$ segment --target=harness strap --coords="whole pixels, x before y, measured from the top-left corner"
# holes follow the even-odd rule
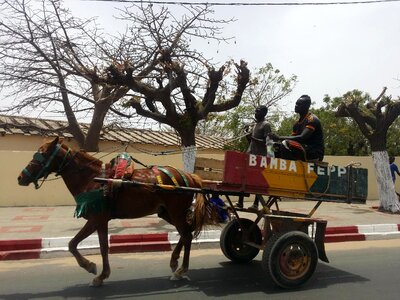
[[[181,170],[177,169],[175,169],[180,175],[183,180],[185,183],[186,187],[189,187],[189,183],[186,176],[185,175]]]
[[[68,161],[68,164],[66,160],[71,151],[71,150],[69,147],[61,163],[57,172],[56,171],[56,176],[59,176],[65,166],[66,166],[72,161]]]
[[[152,166],[152,171],[154,172],[157,182],[159,185],[163,185],[163,182],[160,174],[161,174],[157,167],[158,166]]]
[[[36,189],[40,187],[38,183],[38,180],[43,177],[43,183],[49,174],[48,168],[49,170],[50,165],[53,161],[61,148],[61,144],[57,144],[53,152],[50,157],[46,160],[42,153],[38,152],[37,152],[33,155],[33,159],[40,163],[41,167],[41,168],[37,175],[33,176],[26,168],[23,169],[23,173],[31,178],[31,179],[34,184]]]
[[[158,167],[159,170],[168,176],[169,176],[169,177],[175,185],[179,187],[180,186],[178,182],[173,174],[163,167]]]
[[[179,187],[180,186],[174,175],[169,171],[165,168],[160,166],[153,166],[152,169],[153,171],[158,170],[154,173],[156,174],[156,178],[159,184],[163,184],[160,174],[160,171],[167,175],[172,181],[175,185]]]

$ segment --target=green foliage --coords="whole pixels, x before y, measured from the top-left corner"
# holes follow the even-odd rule
[[[368,93],[364,93],[358,90],[354,90],[348,92],[341,97],[337,97],[332,99],[327,95],[324,100],[326,106],[320,110],[320,116],[323,124],[326,141],[326,155],[370,155],[371,151],[369,142],[366,137],[362,134],[356,122],[351,118],[335,118],[334,114],[342,102],[343,103],[351,101],[355,102],[362,115],[371,116],[372,112],[368,107],[373,101],[371,97]],[[395,156],[400,155],[400,120],[396,119],[389,128],[387,135],[387,148],[389,155]]]
[[[389,156],[400,156],[400,120],[398,117],[392,124],[389,129],[388,131],[387,138],[387,149]]]
[[[339,118],[335,117],[335,110],[329,110],[326,106],[312,111],[320,118],[323,127],[325,143],[325,155],[334,155],[338,156],[342,155],[359,156],[369,155],[370,153],[369,145],[367,139],[363,136],[356,123],[351,118]]]
[[[350,118],[339,118],[334,115],[340,105],[343,102],[350,98],[356,98],[358,102],[358,105],[363,106],[365,102],[369,100],[370,98],[368,94],[364,94],[358,90],[354,90],[345,94],[341,97],[330,98],[327,94],[323,100],[326,105],[313,111],[320,119],[324,130],[325,146],[325,155],[338,155],[363,156],[368,155],[371,153],[368,141],[363,135],[355,121]]]
[[[294,123],[298,121],[298,115],[294,114],[293,115],[283,118],[278,129],[276,130],[276,134],[280,135],[281,136],[287,136],[292,134],[293,128]]]

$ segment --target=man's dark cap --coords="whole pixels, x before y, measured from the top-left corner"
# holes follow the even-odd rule
[[[297,100],[300,100],[305,104],[309,106],[311,105],[311,99],[309,95],[303,95]]]
[[[265,105],[260,105],[256,108],[259,109],[261,111],[266,112],[267,114],[268,110],[268,107]]]

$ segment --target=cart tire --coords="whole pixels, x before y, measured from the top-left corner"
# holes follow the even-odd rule
[[[222,251],[227,258],[234,262],[245,263],[249,262],[258,255],[260,249],[248,245],[243,242],[243,233],[239,223],[238,219],[234,219],[225,226],[221,233],[220,240],[220,246]],[[249,236],[248,241],[256,244],[261,245],[262,239],[261,232],[257,224],[250,233],[249,231]],[[241,218],[240,221],[244,228],[249,229],[255,223],[248,219]]]
[[[288,289],[300,286],[309,280],[313,274],[316,268],[318,260],[318,250],[313,240],[305,233],[298,231],[290,231],[292,232],[279,233],[272,236],[267,243],[263,254],[262,265],[268,279],[272,280],[279,287]]]

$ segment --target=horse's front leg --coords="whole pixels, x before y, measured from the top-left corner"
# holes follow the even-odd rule
[[[193,236],[191,232],[189,231],[182,235],[180,241],[182,241],[184,249],[183,261],[181,267],[175,271],[172,277],[171,276],[171,280],[180,280],[184,278],[189,278],[186,275],[188,271],[189,265],[190,253]]]
[[[77,248],[78,244],[85,239],[90,235],[96,230],[96,227],[92,219],[88,219],[88,220],[84,226],[71,240],[68,245],[69,251],[72,253],[79,265],[90,273],[95,274],[97,274],[97,271],[96,264],[90,261],[81,255]]]
[[[173,251],[171,255],[170,266],[171,269],[173,273],[174,272],[177,270],[178,266],[178,260],[180,256],[180,253],[182,249],[183,245],[182,241],[182,237],[180,237],[178,242]]]
[[[94,278],[91,285],[96,287],[102,285],[104,280],[105,279],[109,277],[111,272],[110,267],[108,255],[109,250],[108,235],[108,220],[105,220],[98,224],[97,229],[100,247],[101,256],[102,256],[103,269],[100,275]]]

